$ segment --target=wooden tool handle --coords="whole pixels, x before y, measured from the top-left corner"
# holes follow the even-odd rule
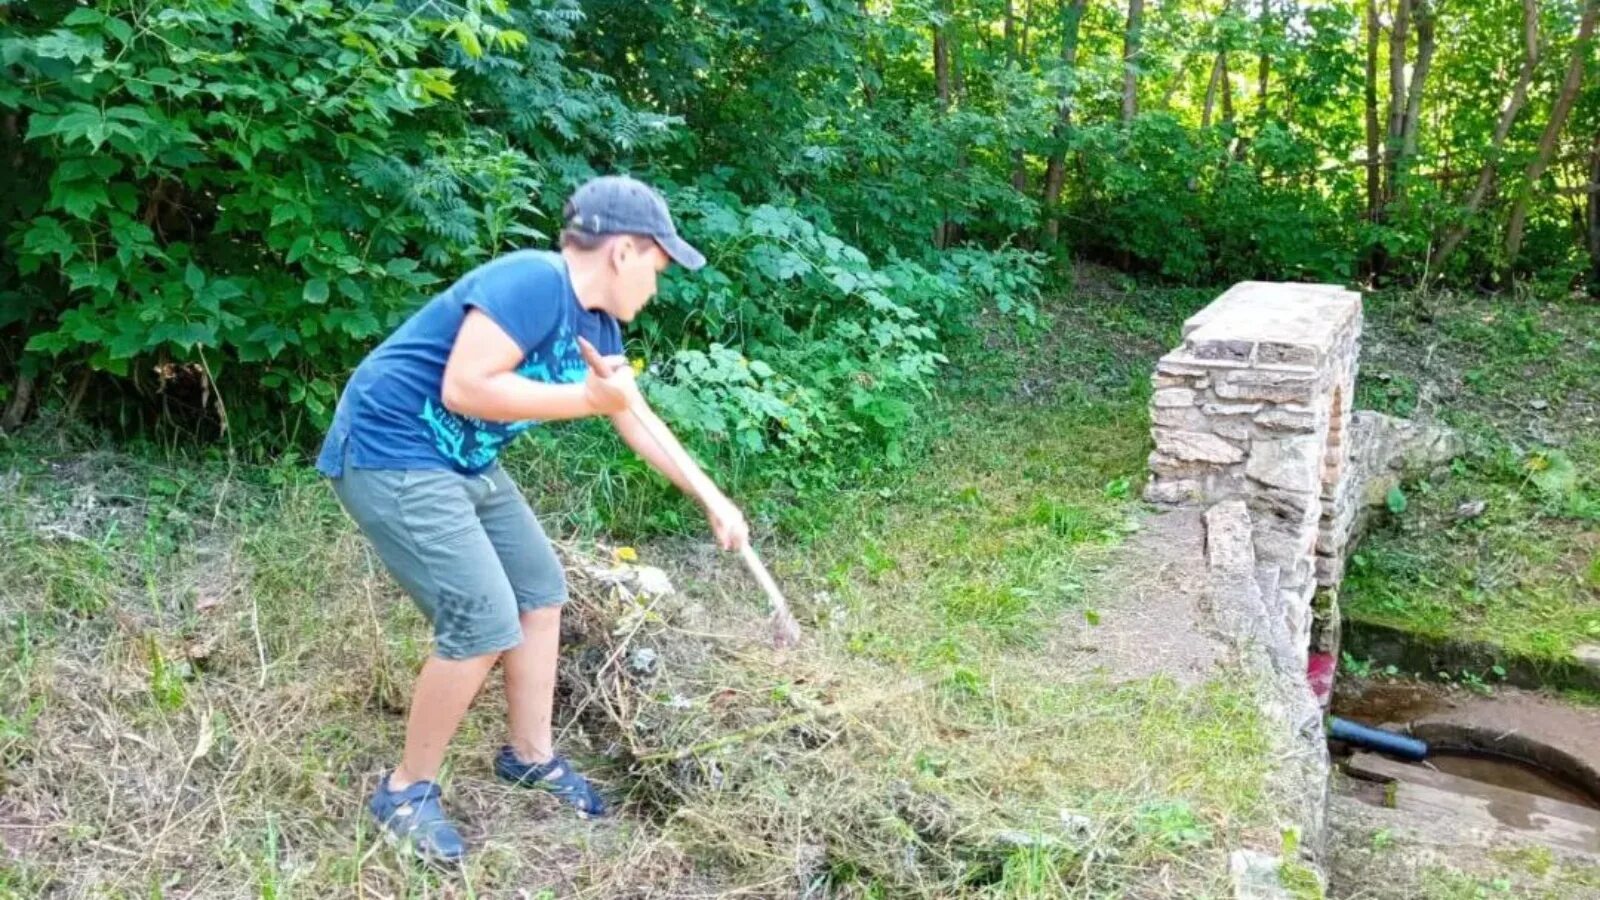
[[[740,549],[741,558],[776,610],[787,611],[787,603],[781,591],[750,543],[746,542]]]
[[[747,538],[746,542],[739,547],[742,560],[767,597],[773,608],[777,624],[775,629],[779,646],[791,646],[799,641],[799,628],[781,591]],[[675,444],[660,433],[653,418],[644,415],[636,402],[630,402],[628,409],[635,420],[662,453],[678,470],[702,506],[709,508],[712,497],[702,479],[694,476],[699,470]],[[588,341],[579,336],[580,351],[590,367],[603,377],[609,376],[614,369]]]

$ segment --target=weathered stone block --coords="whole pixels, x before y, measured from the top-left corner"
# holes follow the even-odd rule
[[[1157,428],[1154,436],[1158,451],[1179,460],[1214,463],[1227,465],[1243,461],[1246,455],[1241,448],[1220,437],[1208,433]]]
[[[1316,581],[1319,586],[1326,587],[1336,587],[1342,580],[1345,560],[1341,557],[1318,556],[1316,563]]]
[[[1227,469],[1218,469],[1203,477],[1204,499],[1215,501],[1242,496],[1245,492],[1248,483],[1236,465]]]
[[[1235,417],[1218,417],[1210,420],[1209,426],[1218,436],[1240,442],[1247,441],[1251,433],[1251,426],[1248,420]]]
[[[1145,487],[1144,498],[1149,502],[1159,504],[1178,505],[1201,501],[1203,494],[1203,488],[1200,481],[1192,479],[1154,479]]]
[[[1268,516],[1296,528],[1307,528],[1316,523],[1320,517],[1322,504],[1313,494],[1266,487],[1257,485],[1252,498],[1252,507],[1259,515]]]
[[[1296,344],[1272,342],[1262,342],[1258,347],[1256,361],[1261,364],[1288,365],[1313,368],[1319,366],[1322,361],[1321,355],[1316,347]]]
[[[1160,375],[1181,376],[1200,376],[1212,371],[1208,368],[1196,365],[1181,363],[1165,358],[1157,362],[1156,371]]]
[[[1148,461],[1150,471],[1165,478],[1199,478],[1215,468],[1215,464],[1195,461],[1181,460],[1167,455],[1157,450],[1150,454]]]
[[[1281,569],[1273,565],[1263,565],[1257,567],[1256,580],[1263,596],[1276,596],[1281,575]]]
[[[1303,556],[1303,540],[1296,530],[1276,527],[1271,522],[1258,522],[1255,531],[1255,550],[1257,558],[1260,562],[1274,565],[1284,571],[1285,581],[1289,580],[1294,563]]]
[[[1314,375],[1280,371],[1265,371],[1252,369],[1224,373],[1214,380],[1213,389],[1218,397],[1231,400],[1256,400],[1277,403],[1289,403],[1310,404],[1317,394],[1318,382]]]
[[[1287,405],[1267,409],[1256,415],[1254,421],[1265,428],[1279,431],[1303,433],[1315,432],[1317,423],[1315,414],[1309,408]]]
[[[1318,491],[1321,465],[1321,444],[1313,435],[1275,440],[1257,440],[1252,443],[1246,474],[1256,480],[1268,485],[1292,491],[1310,493]]]
[[[1189,355],[1196,359],[1246,363],[1251,362],[1255,344],[1249,341],[1222,339],[1192,342],[1185,345]]]
[[[1231,500],[1214,504],[1204,515],[1206,534],[1205,550],[1208,566],[1212,569],[1235,573],[1249,573],[1255,569],[1256,563],[1253,550],[1251,518],[1243,500]]]
[[[1192,406],[1186,407],[1158,407],[1153,411],[1152,421],[1157,426],[1193,431],[1206,431],[1210,426],[1210,422],[1200,410]]]
[[[1194,406],[1196,402],[1196,392],[1188,388],[1167,388],[1155,391],[1151,402],[1158,408],[1166,408]]]
[[[1202,405],[1201,410],[1206,416],[1215,416],[1252,415],[1263,409],[1264,403],[1239,403],[1233,404],[1207,403]]]

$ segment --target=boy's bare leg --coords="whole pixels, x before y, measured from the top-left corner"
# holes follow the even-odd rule
[[[402,790],[416,781],[436,781],[449,744],[466,712],[500,654],[493,653],[461,660],[450,660],[431,655],[424,664],[414,687],[402,760],[389,779],[389,790]]]
[[[557,605],[521,612],[523,639],[521,644],[503,654],[503,663],[511,745],[520,761],[528,763],[546,763],[554,754],[552,731],[552,713],[559,644],[561,606]]]

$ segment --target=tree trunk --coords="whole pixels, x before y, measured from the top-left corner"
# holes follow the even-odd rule
[[[1211,124],[1217,95],[1225,73],[1225,51],[1219,51],[1215,57],[1203,104],[1201,125],[1203,130],[1209,128]]]
[[[1600,132],[1593,138],[1588,168],[1589,186],[1585,199],[1586,243],[1591,266],[1587,282],[1587,288],[1591,297],[1600,295],[1600,190],[1596,190],[1600,185]]]
[[[1470,229],[1471,222],[1486,198],[1497,176],[1501,150],[1512,126],[1525,102],[1539,58],[1538,18],[1539,13],[1537,0],[1523,0],[1524,30],[1524,59],[1509,97],[1502,109],[1476,181],[1465,202],[1460,222],[1448,230],[1437,240],[1429,262],[1430,272],[1442,272],[1444,265],[1459,246]]]
[[[1271,63],[1271,56],[1268,43],[1270,30],[1272,23],[1272,9],[1270,0],[1261,0],[1261,9],[1259,19],[1259,35],[1260,45],[1258,67],[1257,121],[1265,123],[1267,112],[1267,99],[1269,87]]]
[[[1540,138],[1535,158],[1529,163],[1512,209],[1505,242],[1505,259],[1508,267],[1514,264],[1523,240],[1528,205],[1534,185],[1544,174],[1577,96],[1600,9],[1600,0],[1589,0],[1585,5],[1575,46],[1558,96],[1545,129]]]
[[[1137,112],[1137,68],[1142,36],[1144,0],[1129,0],[1129,8],[1123,53],[1123,81],[1121,119],[1124,125],[1130,124]]]
[[[1016,22],[1014,8],[1015,0],[1006,0],[1003,17],[1003,40],[1008,61],[1016,62],[1017,57],[1016,30]]]
[[[63,413],[64,418],[70,421],[76,420],[78,411],[87,395],[89,387],[93,379],[94,369],[85,366],[81,371],[70,392]]]
[[[1415,0],[1415,23],[1417,38],[1417,56],[1408,87],[1405,117],[1402,124],[1402,142],[1401,165],[1405,165],[1416,154],[1420,124],[1421,103],[1435,48],[1435,12],[1426,0]]]
[[[1405,73],[1410,13],[1413,0],[1395,0],[1394,13],[1390,36],[1389,59],[1389,84],[1390,88],[1384,153],[1385,165],[1385,180],[1382,203],[1385,217],[1397,194],[1398,168],[1407,94]]]
[[[1217,47],[1202,109],[1202,128],[1208,128],[1212,123],[1218,97],[1222,97],[1225,121],[1231,120],[1232,102],[1228,63],[1229,48],[1227,39],[1228,27],[1226,20],[1233,15],[1236,0],[1226,0],[1218,16],[1215,32],[1217,36]]]
[[[948,31],[949,23],[945,8],[942,3],[938,11],[943,18],[933,26],[933,49],[936,98],[940,112],[947,115],[951,107],[951,92],[950,61]],[[934,230],[933,240],[936,248],[942,249],[947,245],[948,239],[949,222],[947,217],[942,217]]]
[[[29,374],[19,374],[14,384],[11,398],[0,418],[0,430],[11,431],[19,427],[24,420],[31,405],[36,380]]]
[[[1076,91],[1074,85],[1064,90],[1060,100],[1058,117],[1053,136],[1054,147],[1048,159],[1045,180],[1044,205],[1046,211],[1045,234],[1047,244],[1053,245],[1059,240],[1059,217],[1054,213],[1064,186],[1065,144],[1071,128],[1071,103]],[[1075,78],[1079,31],[1088,0],[1061,0],[1061,11],[1063,22],[1062,64],[1069,76]]]
[[[1015,66],[1020,64],[1016,22],[1014,12],[1014,0],[1006,0],[1004,23],[1004,35],[1008,62]],[[1025,151],[1022,147],[1013,148],[1011,182],[1013,189],[1025,194],[1027,185]]]
[[[1381,166],[1379,120],[1378,116],[1377,67],[1380,26],[1376,0],[1367,0],[1365,94],[1367,169],[1367,219],[1375,223],[1381,221],[1382,202],[1381,197]]]
[[[1219,56],[1219,62],[1221,70],[1220,89],[1220,97],[1222,112],[1222,121],[1230,123],[1234,121],[1234,111],[1231,76],[1228,53],[1225,49]]]
[[[1018,58],[1025,62],[1028,58],[1028,49],[1032,15],[1033,0],[1026,0],[1024,5],[1019,37]]]

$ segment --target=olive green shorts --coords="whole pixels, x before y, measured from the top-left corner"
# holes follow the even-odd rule
[[[414,600],[434,629],[434,653],[446,659],[465,659],[515,648],[522,640],[521,612],[561,604],[568,598],[565,575],[550,542],[523,496],[497,463],[480,475],[463,475],[447,470],[356,469],[347,463],[342,476],[331,481],[338,499],[373,545],[386,568]]]

